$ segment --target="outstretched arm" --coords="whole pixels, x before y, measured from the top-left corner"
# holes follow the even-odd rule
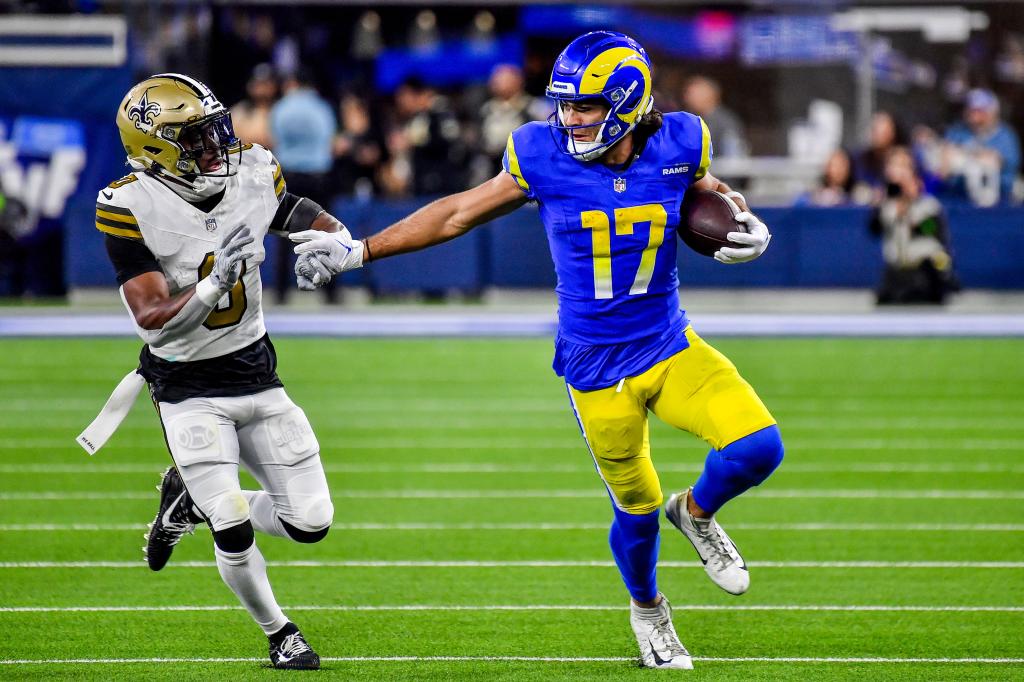
[[[518,208],[528,200],[514,178],[507,173],[503,172],[490,180],[469,190],[439,199],[379,232],[361,241],[353,240],[347,229],[341,228],[337,233],[327,234],[312,229],[289,235],[292,240],[300,243],[294,251],[301,256],[296,268],[301,288],[313,288],[304,284],[303,279],[320,286],[337,274],[360,267],[365,263],[385,257],[418,250],[453,239],[484,223]]]
[[[510,212],[526,203],[527,198],[511,175],[502,171],[492,179],[469,190],[444,197],[425,206],[412,214],[364,240],[366,251],[363,262],[418,250],[453,239],[478,226]]]

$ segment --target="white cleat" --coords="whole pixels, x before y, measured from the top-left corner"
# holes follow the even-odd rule
[[[648,668],[675,669],[693,669],[691,656],[679,639],[672,622],[671,606],[663,594],[659,605],[651,609],[641,608],[631,601],[630,610],[630,621],[640,649],[642,666]]]
[[[705,571],[714,583],[727,592],[736,595],[743,594],[749,588],[750,580],[748,569],[740,553],[726,533],[712,517],[708,519],[697,519],[688,512],[687,501],[691,488],[681,493],[672,494],[665,506],[666,516],[683,534],[693,545],[705,567]]]

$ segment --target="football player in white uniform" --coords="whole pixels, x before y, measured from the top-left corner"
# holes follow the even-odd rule
[[[117,125],[133,172],[100,191],[96,206],[96,227],[103,233],[124,302],[133,317],[138,335],[145,341],[137,373],[148,383],[174,464],[163,476],[159,510],[147,536],[146,556],[151,570],[162,569],[178,540],[204,521],[212,530],[217,565],[222,578],[270,639],[270,658],[276,668],[317,669],[320,659],[278,606],[266,574],[266,564],[254,541],[254,530],[310,544],[326,536],[334,514],[317,440],[303,411],[289,399],[276,372],[276,354],[263,323],[259,264],[264,260],[263,240],[268,231],[281,236],[308,229],[333,232],[346,228],[312,201],[289,194],[280,167],[270,152],[257,145],[241,144],[233,134],[229,113],[204,84],[184,75],[169,73],[150,77],[131,88],[117,111]],[[263,490],[241,490],[238,474],[240,464],[256,478]],[[94,444],[80,437],[87,450]]]

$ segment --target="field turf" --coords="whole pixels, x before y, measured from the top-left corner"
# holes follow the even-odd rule
[[[696,660],[693,673],[637,670],[624,593],[606,544],[611,511],[569,409],[564,386],[549,370],[549,340],[369,340],[279,339],[280,375],[315,427],[335,500],[335,526],[325,541],[311,547],[259,536],[278,598],[326,661],[319,676],[346,679],[812,679],[1024,679],[1024,342],[1017,340],[710,339],[734,360],[778,418],[787,446],[786,460],[770,481],[727,506],[718,516],[751,565],[752,587],[744,597],[731,597],[709,583],[687,542],[669,527],[663,535],[660,586],[674,603],[676,626]],[[138,355],[132,340],[0,340],[0,679],[42,678],[157,679],[279,679],[289,674],[265,669],[265,639],[218,578],[207,529],[183,540],[165,571],[153,575],[141,561],[142,531],[156,509],[158,474],[169,462],[154,412],[143,397],[106,448],[91,459],[73,441]],[[707,446],[653,421],[651,446],[666,492],[694,482]]]

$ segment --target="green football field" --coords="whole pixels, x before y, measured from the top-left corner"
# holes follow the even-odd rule
[[[335,527],[320,545],[300,545],[258,536],[279,601],[325,660],[320,676],[344,679],[762,679],[1024,679],[1024,340],[709,339],[734,360],[776,415],[787,444],[786,460],[770,481],[728,505],[718,516],[751,565],[752,589],[740,598],[727,595],[707,580],[690,545],[665,523],[659,585],[674,603],[676,628],[696,660],[694,672],[638,670],[625,595],[606,544],[610,507],[568,407],[564,385],[550,372],[550,340],[347,340],[277,339],[281,378],[314,424],[335,500]],[[207,529],[183,540],[165,571],[151,574],[141,559],[142,535],[156,508],[158,475],[169,461],[153,409],[143,397],[105,449],[91,459],[73,442],[138,355],[136,341],[67,339],[0,342],[0,678],[249,679],[303,675],[266,670],[266,640],[218,577]],[[686,487],[698,476],[707,448],[694,437],[653,422],[651,446],[666,492]]]

